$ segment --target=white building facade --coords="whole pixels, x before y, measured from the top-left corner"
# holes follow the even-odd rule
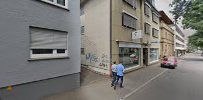
[[[174,49],[175,55],[176,56],[180,56],[185,54],[186,52],[186,47],[185,36],[181,29],[176,25],[174,25],[171,27],[175,30],[174,33],[175,33],[174,40],[175,43],[174,44],[175,48],[174,46],[175,51]]]

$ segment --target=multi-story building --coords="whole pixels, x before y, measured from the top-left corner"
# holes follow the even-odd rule
[[[185,36],[181,29],[175,24],[175,25],[172,26],[172,27],[175,31],[174,30],[175,34],[174,38],[175,44],[174,42],[175,52],[175,56],[180,56],[185,54],[186,50]]]
[[[80,36],[80,0],[19,0],[15,1],[9,0],[1,0],[0,3],[0,31],[1,29],[0,38],[0,64],[1,62],[0,71],[0,100],[39,100],[43,97],[51,94],[69,90],[76,88],[80,86]]]
[[[173,26],[173,23],[171,19],[166,15],[164,11],[161,11],[159,12],[161,16],[160,19],[160,28],[161,44],[161,53],[160,51],[161,57],[165,56],[169,57],[170,56],[174,56],[174,31],[171,27],[172,24]]]
[[[81,0],[81,25],[82,43],[81,54],[82,60],[82,64],[88,66],[86,67],[90,69],[100,73],[109,74],[110,66],[113,61],[124,64],[126,68],[126,71],[130,71],[139,68],[143,66],[143,60],[145,65],[156,63],[159,59],[160,42],[159,29],[159,13],[154,6],[154,0],[94,0]]]
[[[148,65],[155,63],[157,63],[159,61],[160,53],[160,42],[159,19],[160,16],[159,13],[155,7],[155,0],[143,0],[144,13],[142,13],[142,15],[143,21],[142,26],[145,26],[142,29],[144,30],[144,34],[142,39],[142,43],[145,44],[141,47],[143,47],[143,64]]]

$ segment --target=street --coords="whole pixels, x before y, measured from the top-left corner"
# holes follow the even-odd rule
[[[174,70],[168,70],[164,73],[149,83],[147,84],[142,88],[125,98],[125,100],[171,100],[202,100],[203,96],[203,77],[203,60],[199,58],[199,59],[197,58],[201,55],[195,55],[193,54],[189,56],[184,58],[178,65],[178,67]]]
[[[178,59],[178,67],[175,69],[160,68],[160,64],[157,64],[140,69],[126,74],[124,80],[124,88],[118,88],[115,90],[110,87],[110,83],[111,79],[108,77],[101,76],[91,73],[88,77],[84,78],[84,84],[82,84],[81,88],[70,92],[65,92],[57,94],[44,97],[44,100],[202,100],[203,96],[203,85],[202,87],[203,81],[203,58],[198,54],[188,54]]]

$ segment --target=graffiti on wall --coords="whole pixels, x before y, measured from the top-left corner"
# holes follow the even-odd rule
[[[91,53],[87,53],[86,56],[86,61],[89,63],[91,63],[89,64],[95,67],[97,67],[101,69],[108,70],[109,64],[109,59],[107,55],[106,54],[102,54],[102,56],[98,56],[95,54]]]
[[[108,61],[108,56],[104,54],[102,54],[99,65],[100,67],[104,67],[108,68],[108,64],[109,60]]]
[[[99,58],[95,55],[97,54],[93,54],[89,53],[87,54],[86,55],[86,60],[91,63],[97,63]]]

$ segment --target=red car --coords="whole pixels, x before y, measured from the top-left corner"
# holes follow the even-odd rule
[[[176,66],[177,68],[177,59],[174,57],[168,57],[170,58],[164,57],[161,63],[161,67],[163,67],[175,69]]]

